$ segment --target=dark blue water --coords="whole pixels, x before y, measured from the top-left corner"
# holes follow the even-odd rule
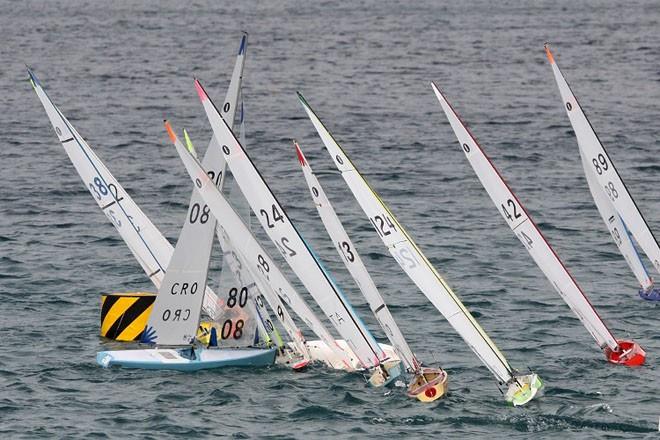
[[[660,232],[660,194],[657,189],[660,140],[660,5],[656,2],[571,1],[454,3],[374,1],[360,3],[254,2],[131,2],[2,2],[0,19],[0,74],[2,146],[0,170],[0,438],[169,438],[192,437],[276,438],[460,438],[477,437],[504,438],[656,438],[660,413],[658,307],[636,297],[636,281],[607,233],[588,193],[573,135],[542,48],[550,40],[559,63],[654,231]],[[382,337],[321,227],[289,140],[298,139],[317,172],[333,166],[293,93],[300,89],[365,174],[515,367],[535,369],[546,381],[546,396],[521,409],[506,407],[490,374],[388,255],[338,175],[320,177],[413,349],[427,364],[440,364],[450,372],[450,395],[429,406],[407,399],[402,392],[368,389],[361,376],[315,368],[297,375],[284,368],[209,371],[192,374],[99,369],[93,357],[105,345],[98,335],[101,292],[153,289],[136,262],[93,201],[68,160],[26,78],[24,63],[33,67],[54,100],[158,227],[174,242],[184,217],[190,190],[188,178],[162,127],[163,116],[188,129],[200,148],[211,134],[191,81],[198,76],[213,96],[224,96],[242,29],[250,32],[245,88],[249,152],[294,220],[339,279],[374,332]],[[608,365],[588,334],[551,287],[494,208],[463,155],[428,83],[437,80],[618,337],[636,339],[648,350],[648,365],[635,370]]]

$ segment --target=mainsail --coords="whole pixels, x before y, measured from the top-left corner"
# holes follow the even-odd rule
[[[421,366],[413,353],[385,303],[375,284],[330,202],[299,145],[294,141],[297,156],[318,213],[337,251],[368,303],[371,309],[393,346],[397,354],[409,371],[418,372]]]
[[[483,186],[509,226],[522,243],[556,290],[594,338],[601,349],[605,350],[607,356],[611,359],[610,353],[622,353],[622,347],[602,320],[584,293],[549,244],[524,207],[501,176],[474,137],[464,124],[437,86],[432,82],[433,89],[467,158]]]
[[[656,270],[660,272],[660,246],[623,181],[610,157],[598,137],[554,59],[552,54],[546,44],[545,49],[568,116],[575,133],[590,189],[600,213],[621,252],[644,290],[651,289],[653,283],[636,253],[633,244],[627,236],[626,229],[631,233],[641,248],[651,261]],[[616,211],[616,216],[612,212],[612,208]],[[616,220],[620,216],[620,223]],[[609,220],[614,216],[614,221]]]
[[[510,383],[515,381],[516,374],[503,355],[483,329],[431,264],[390,210],[370,186],[306,101],[302,95],[298,94],[299,99],[312,122],[339,171],[383,242],[397,262],[424,294],[443,315],[478,357],[501,383]]]
[[[197,79],[195,85],[215,135],[222,145],[222,152],[241,190],[268,236],[277,246],[280,252],[356,356],[363,368],[369,368],[379,365],[386,355],[356,314],[336,283],[322,265],[312,250],[291,222],[287,214],[268,186],[248,155],[206,93]],[[262,266],[262,271],[266,272],[266,268]]]
[[[203,293],[206,287],[215,228],[215,221],[198,192],[193,189],[187,215],[165,275],[161,284],[146,326],[141,338],[141,342],[172,346],[192,344],[195,338],[201,312]]]

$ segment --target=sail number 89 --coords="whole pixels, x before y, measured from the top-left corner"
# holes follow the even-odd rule
[[[596,171],[598,175],[602,175],[603,172],[608,170],[609,166],[606,159],[602,153],[599,153],[597,157],[592,159],[592,162]]]

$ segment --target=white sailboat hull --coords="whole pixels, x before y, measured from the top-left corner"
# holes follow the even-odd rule
[[[189,371],[196,371],[206,369],[226,367],[260,367],[274,364],[277,351],[276,349],[210,349],[196,348],[194,360],[182,354],[184,350],[189,352],[189,349],[148,349],[105,351],[98,352],[96,358],[97,364],[105,368],[116,366],[129,368]]]
[[[362,370],[359,364],[359,360],[354,355],[350,357],[350,365],[346,365],[343,359],[336,355],[336,351],[334,351],[324,342],[320,340],[312,340],[305,343],[310,355],[311,360],[316,361],[320,361],[334,369],[347,371]],[[384,352],[388,361],[401,361],[395,352],[393,347],[390,345],[379,343],[379,345]],[[351,352],[345,340],[339,339],[335,341],[346,354]]]

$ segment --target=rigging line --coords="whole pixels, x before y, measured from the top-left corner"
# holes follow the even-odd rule
[[[336,284],[331,280],[323,267],[320,263],[312,250],[303,238],[295,226],[290,220],[288,215],[280,203],[263,177],[261,173],[243,147],[235,136],[211,99],[206,92],[201,83],[197,82],[204,92],[207,98],[220,117],[222,121],[230,132],[235,141],[262,180],[264,184],[277,204],[289,220],[289,223],[304,245],[307,250],[312,256],[315,263],[326,279],[331,286],[336,296],[346,311],[362,337],[370,348],[378,360],[378,354],[377,354],[369,340],[356,320],[356,318],[342,298],[343,295]]]

